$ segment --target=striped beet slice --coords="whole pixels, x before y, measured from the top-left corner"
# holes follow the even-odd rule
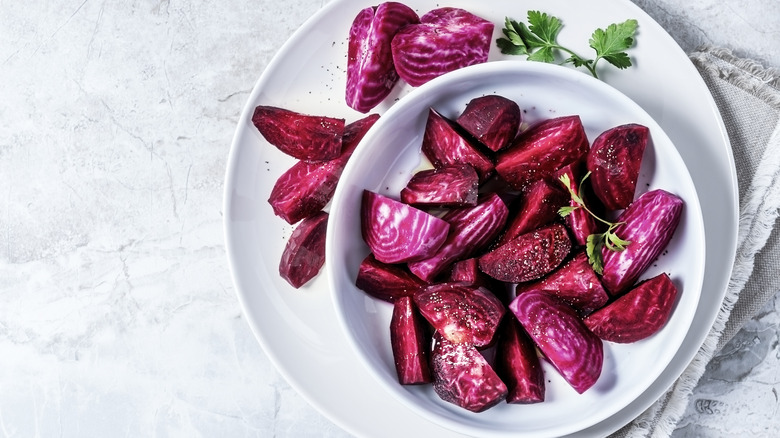
[[[433,382],[429,364],[429,351],[431,340],[425,321],[416,309],[412,297],[406,296],[395,301],[390,324],[390,332],[391,344],[398,381],[403,385],[415,385]]]
[[[538,403],[544,401],[545,391],[544,373],[533,342],[515,317],[504,319],[499,329],[494,369],[508,387],[507,403],[524,404]]]
[[[355,283],[357,287],[373,297],[392,303],[399,298],[406,296],[411,296],[418,290],[427,284],[414,275],[403,265],[393,264],[389,264],[378,261],[373,254],[369,254],[360,264]]]
[[[345,95],[347,105],[360,112],[366,113],[383,101],[391,91],[399,77],[393,64],[391,42],[396,33],[406,25],[419,22],[419,17],[411,8],[399,2],[387,2],[361,10],[354,19],[349,32],[346,91]]]
[[[432,163],[434,167],[439,168],[450,165],[471,165],[479,175],[480,182],[484,182],[493,174],[494,164],[486,155],[479,151],[478,145],[474,144],[468,137],[467,133],[461,131],[459,126],[439,113],[435,109],[430,108],[423,137],[421,149],[426,158]]]
[[[497,280],[512,283],[524,282],[535,280],[551,272],[562,263],[571,250],[571,242],[567,231],[562,224],[553,224],[521,235],[479,257],[480,269],[488,275]]]
[[[572,308],[555,297],[544,292],[532,290],[519,295],[510,303],[509,308],[545,357],[578,393],[582,393],[593,386],[601,374],[603,363],[603,344],[600,338],[590,331]]]
[[[618,218],[616,222],[624,222],[614,230],[620,238],[631,242],[624,250],[618,252],[603,248],[603,269],[602,282],[605,288],[614,296],[618,295],[632,287],[639,278],[660,254],[670,241],[679,223],[685,202],[677,196],[662,189],[657,189],[640,195]]]
[[[587,155],[587,167],[591,174],[591,183],[594,192],[607,209],[616,210],[626,208],[633,200],[644,151],[649,140],[649,129],[645,126],[637,124],[626,124],[609,129],[598,136],[594,141]]]
[[[286,109],[272,106],[261,105],[256,107],[252,118],[252,122],[261,134],[269,143],[288,155],[301,160],[310,161],[324,161],[333,159],[338,157],[342,149],[342,138],[346,124],[344,119],[304,114]]]
[[[547,179],[540,179],[530,184],[522,193],[519,199],[513,207],[513,213],[504,233],[499,240],[498,244],[503,244],[516,237],[551,223],[560,218],[558,213],[559,209],[567,204],[569,198],[566,193]]]
[[[303,220],[295,229],[287,242],[280,261],[279,270],[280,276],[296,289],[301,287],[317,275],[323,266],[325,258],[325,240],[328,217],[328,213],[322,211]]]
[[[425,259],[432,256],[441,246],[447,237],[450,226],[447,222],[437,217],[396,200],[368,190],[363,190],[361,213],[361,230],[363,238],[373,253],[377,260],[386,263],[401,263]]]
[[[394,64],[399,76],[412,86],[419,86],[440,75],[466,66],[486,62],[492,42],[493,23],[463,9],[447,7],[432,10],[420,18],[420,23],[407,26],[400,30],[393,39],[391,46]]]
[[[522,119],[522,113],[517,103],[502,96],[494,95],[487,95],[472,99],[461,114],[456,120],[457,124],[461,126],[483,144],[493,151],[497,151],[507,146],[517,135]]]
[[[479,177],[474,168],[468,165],[447,165],[439,168],[422,170],[414,174],[400,194],[401,202],[420,207],[454,207],[473,206],[477,204],[479,183]]]

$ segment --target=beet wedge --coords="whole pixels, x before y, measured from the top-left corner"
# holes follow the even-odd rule
[[[410,7],[398,2],[385,2],[375,6],[366,8],[360,11],[352,22],[349,33],[347,64],[346,104],[359,112],[366,113],[378,105],[389,95],[399,78],[393,63],[391,47],[391,42],[396,33],[406,25],[419,22],[419,17]]]
[[[667,274],[663,273],[641,283],[608,305],[584,318],[584,323],[589,329],[603,340],[618,343],[632,343],[650,337],[659,331],[670,318],[678,292],[676,287]]]
[[[544,292],[531,290],[518,295],[510,304],[509,308],[545,357],[571,386],[580,394],[593,386],[601,374],[603,363],[603,345],[601,339],[589,330],[572,308],[555,297]]]
[[[513,215],[498,243],[503,244],[516,237],[551,223],[559,219],[559,209],[567,204],[569,198],[566,193],[547,179],[541,179],[531,183],[512,207]]]
[[[463,9],[447,7],[432,10],[420,18],[420,23],[407,26],[400,30],[392,40],[391,47],[394,65],[400,77],[413,86],[419,86],[440,75],[466,66],[486,62],[492,42],[493,23],[477,16]]]
[[[505,312],[505,307],[498,298],[486,289],[478,287],[471,287],[461,283],[439,283],[430,285],[418,291],[414,296],[414,300],[420,312],[435,330],[451,342],[472,344],[478,347],[485,347],[492,343],[499,324]]]
[[[438,168],[422,170],[414,174],[405,188],[401,190],[400,197],[402,202],[418,207],[435,207],[439,208],[473,206],[477,204],[479,183],[479,176],[471,165],[446,165]]]
[[[626,124],[609,129],[598,136],[594,141],[587,155],[587,167],[591,174],[590,180],[595,194],[607,209],[614,210],[624,209],[633,201],[643,156],[649,137],[649,129],[645,126],[637,124]]]
[[[423,153],[436,169],[449,165],[469,165],[475,169],[479,176],[480,183],[485,181],[494,173],[494,164],[486,155],[479,151],[478,145],[471,142],[465,134],[460,132],[458,126],[431,107],[428,115],[421,148]]]
[[[410,271],[421,279],[427,282],[432,282],[436,276],[448,269],[454,262],[474,256],[485,248],[499,235],[505,224],[508,216],[508,208],[500,196],[495,193],[490,193],[480,200],[476,206],[452,209],[441,218],[450,224],[450,231],[445,241],[433,257],[408,264]]]
[[[600,232],[599,226],[593,216],[583,208],[576,208],[566,215],[564,220],[574,238],[574,242],[578,245],[582,246],[586,245],[588,236]],[[555,177],[561,184],[564,189],[583,200],[588,207],[590,207],[590,201],[584,193],[580,193],[580,184],[583,174],[583,162],[577,161],[565,166],[555,173]],[[574,207],[579,205],[570,195],[568,205]],[[561,179],[563,175],[568,184],[565,184]]]
[[[494,152],[504,148],[516,137],[522,120],[522,113],[517,103],[502,96],[494,95],[488,95],[475,98],[468,102],[465,109],[455,121],[461,127],[488,148]]]
[[[521,235],[479,257],[480,269],[493,278],[505,282],[514,283],[530,281],[540,278],[558,267],[568,255],[571,249],[571,241],[564,226],[560,224],[553,224]]]
[[[344,135],[342,140],[343,148],[339,157],[326,162],[308,163],[304,161],[299,161],[279,177],[271,191],[268,201],[276,215],[282,218],[290,224],[294,224],[303,219],[316,213],[325,207],[332,197],[342,172],[354,149],[368,130],[379,118],[377,114],[372,114],[350,124],[345,127]]]
[[[533,342],[515,317],[504,319],[499,329],[499,335],[494,365],[494,369],[508,388],[508,393],[506,399],[507,403],[520,404],[538,403],[544,401],[545,393],[544,373]]]
[[[517,189],[521,189],[534,180],[545,178],[551,178],[559,169],[568,164],[585,158],[589,148],[588,140],[583,126],[579,116],[573,115],[544,120],[532,126],[518,136],[516,140],[507,148],[501,151],[497,156],[495,170],[503,180]]]
[[[446,239],[450,227],[449,223],[433,215],[388,197],[365,189],[362,196],[361,215],[361,227],[362,237],[378,261],[386,263],[401,263],[426,259],[434,255]]]
[[[507,392],[506,386],[486,360],[473,345],[466,343],[453,343],[438,334],[434,334],[434,345],[431,356],[434,392],[443,400],[473,412],[482,412],[498,404],[505,399]]]
[[[429,383],[433,381],[429,365],[429,351],[431,339],[427,332],[426,322],[418,312],[411,297],[401,297],[395,301],[390,324],[390,334],[392,350],[399,383],[403,385],[416,385]]]
[[[260,105],[255,108],[252,119],[253,124],[268,142],[283,152],[295,158],[306,161],[325,161],[335,159],[340,155],[342,148],[342,139],[345,128],[345,119],[304,114],[286,109],[272,106]]]
[[[388,264],[377,261],[373,254],[369,254],[360,264],[355,284],[361,290],[374,297],[391,303],[401,297],[412,295],[427,284],[414,275],[403,265]]]
[[[680,197],[661,189],[657,189],[640,195],[616,220],[623,223],[614,230],[619,237],[630,242],[624,250],[617,252],[604,247],[602,251],[603,263],[602,283],[609,293],[616,296],[632,287],[639,278],[660,254],[670,241],[681,219],[684,202]]]
[[[301,287],[317,275],[323,266],[325,258],[325,240],[328,217],[328,213],[322,211],[302,221],[295,229],[287,242],[280,261],[279,270],[280,276],[296,289]]]

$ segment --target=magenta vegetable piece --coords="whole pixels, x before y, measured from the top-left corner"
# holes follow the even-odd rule
[[[533,342],[525,331],[520,325],[516,318],[506,318],[499,328],[499,337],[494,365],[494,369],[508,388],[507,403],[524,404],[544,402],[545,392],[544,373]]]
[[[522,113],[517,103],[502,96],[494,95],[487,95],[472,99],[461,114],[456,120],[457,124],[472,135],[483,144],[493,151],[497,151],[507,146],[517,135],[522,119]]]
[[[532,126],[518,136],[512,144],[498,154],[495,169],[499,176],[512,186],[521,189],[532,181],[543,178],[550,178],[562,167],[572,162],[584,159],[589,149],[589,143],[583,126],[579,116],[573,115],[544,120]]]
[[[680,221],[684,204],[683,200],[677,196],[662,189],[657,189],[640,195],[616,220],[624,223],[616,228],[615,232],[620,238],[630,242],[623,251],[612,251],[604,247],[602,251],[603,261],[602,284],[614,297],[629,289],[661,253],[671,239]]]
[[[295,288],[299,288],[317,275],[323,266],[325,257],[325,240],[328,217],[328,212],[320,212],[303,220],[295,229],[287,242],[280,261],[279,272],[284,279]]]
[[[388,197],[365,189],[362,196],[361,213],[361,227],[362,237],[378,261],[386,263],[401,263],[426,259],[434,255],[444,242],[447,237],[450,226],[449,223],[433,215]]]
[[[270,194],[268,201],[272,207],[275,214],[291,224],[296,223],[302,219],[316,213],[326,206],[332,197],[341,174],[354,149],[368,130],[379,118],[375,113],[350,124],[345,127],[343,139],[343,148],[338,158],[325,162],[308,163],[300,160],[278,178]]]
[[[479,287],[473,287],[460,283],[436,283],[428,286],[418,291],[414,296],[414,300],[420,312],[431,325],[443,336],[451,342],[472,344],[478,347],[485,347],[492,342],[499,324],[505,312],[505,307],[498,298],[486,289]]]
[[[431,338],[427,333],[425,321],[417,311],[412,298],[408,297],[401,297],[395,301],[390,326],[390,332],[391,344],[398,380],[403,385],[415,385],[429,383],[433,381],[429,365],[429,349],[431,342]]]
[[[618,343],[632,343],[649,337],[658,332],[670,318],[678,292],[676,287],[667,274],[663,273],[641,283],[605,307],[591,314],[584,319],[584,323],[589,329],[603,340]]]
[[[386,98],[399,78],[393,63],[391,47],[391,42],[396,33],[406,25],[419,22],[419,17],[411,8],[399,2],[386,2],[361,10],[354,19],[349,32],[347,64],[346,103],[353,109],[365,113],[371,110]]]
[[[608,209],[613,210],[624,209],[633,201],[643,155],[649,138],[649,129],[645,126],[637,124],[626,124],[609,129],[598,136],[594,141],[587,155],[587,167],[591,174],[590,178],[594,193]]]
[[[580,251],[572,258],[550,274],[539,281],[517,285],[516,294],[520,294],[527,290],[542,290],[557,297],[573,307],[582,315],[586,315],[606,305],[609,300],[609,295],[603,287],[598,277],[589,263],[588,258],[584,251]]]
[[[564,220],[572,234],[577,245],[583,246],[586,245],[588,236],[600,232],[599,227],[594,218],[588,211],[583,208],[577,208],[567,215]],[[591,207],[589,200],[585,194],[580,192],[580,183],[583,175],[582,168],[583,162],[577,161],[565,166],[555,173],[555,177],[567,191],[570,190],[582,199],[589,208]],[[559,178],[565,174],[569,181],[567,188]],[[570,197],[567,205],[576,207],[580,205]]]
[[[485,155],[479,151],[478,146],[474,144],[460,131],[458,126],[431,108],[428,115],[421,148],[423,153],[437,169],[449,165],[469,165],[475,169],[479,176],[481,182],[486,181],[493,173],[495,164]]]
[[[552,271],[561,264],[571,250],[571,242],[565,227],[560,224],[553,224],[521,235],[479,257],[480,269],[491,277],[501,281],[513,283],[529,281],[537,279]]]
[[[432,282],[437,275],[443,272],[455,262],[475,255],[481,251],[497,237],[505,225],[508,215],[508,208],[500,196],[495,193],[489,193],[479,202],[477,206],[452,209],[441,218],[450,223],[450,231],[445,242],[433,256],[424,260],[409,263],[409,268],[411,272],[426,282]]]
[[[360,264],[356,280],[356,286],[368,294],[374,297],[391,303],[400,297],[411,296],[418,290],[427,285],[427,284],[414,275],[403,265],[389,264],[378,261],[373,254],[369,254]]]
[[[477,204],[478,197],[479,177],[474,168],[468,165],[446,165],[439,168],[422,170],[414,174],[405,188],[401,190],[400,197],[402,202],[419,207],[452,207],[473,206]]]
[[[582,393],[594,385],[601,374],[603,362],[603,345],[601,339],[589,330],[572,308],[555,297],[544,292],[531,290],[518,295],[508,306],[544,356],[578,393]]]
[[[434,344],[432,355],[433,388],[441,399],[473,412],[482,412],[496,405],[505,399],[507,392],[507,387],[482,355],[473,345],[466,343],[453,343],[438,334],[434,334]]]
[[[432,10],[420,18],[420,23],[407,26],[400,30],[393,39],[391,46],[394,64],[399,76],[412,86],[419,86],[440,75],[466,66],[486,62],[492,42],[493,23],[462,9],[447,7]]]
[[[260,105],[255,108],[252,119],[253,124],[268,142],[283,152],[297,159],[308,161],[324,161],[336,158],[340,155],[342,148],[342,138],[345,128],[345,119],[309,115],[273,106]]]
[[[503,244],[516,237],[551,223],[560,218],[558,210],[568,203],[569,196],[556,185],[552,184],[548,179],[540,179],[530,184],[523,192],[517,203],[517,207],[513,206],[514,214],[508,224],[504,233],[499,240],[499,244]]]

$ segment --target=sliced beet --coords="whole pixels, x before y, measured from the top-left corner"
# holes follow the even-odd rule
[[[556,296],[576,309],[582,315],[586,315],[604,306],[609,300],[609,296],[603,287],[598,277],[589,263],[585,251],[578,251],[576,255],[550,274],[542,279],[532,283],[519,284],[516,289],[516,294],[520,294],[527,290],[541,290]]]
[[[512,283],[529,281],[537,279],[552,271],[561,264],[571,250],[571,242],[565,227],[560,224],[553,224],[521,235],[479,257],[480,269],[491,277],[501,281]]]
[[[422,170],[414,174],[406,186],[400,193],[401,201],[408,204],[419,207],[452,207],[473,206],[477,204],[479,183],[479,176],[471,165],[446,165],[438,168]]]
[[[486,62],[492,42],[493,23],[477,16],[463,9],[446,7],[432,10],[420,18],[420,23],[407,26],[400,30],[393,39],[391,46],[394,64],[399,76],[412,86],[419,86],[440,75],[466,66]]]
[[[494,170],[494,163],[485,155],[479,151],[478,146],[472,143],[465,134],[460,132],[456,124],[439,113],[435,109],[431,108],[428,115],[421,148],[423,153],[434,166],[440,168],[449,165],[469,165],[475,169],[479,176],[481,182],[487,180],[492,174]]]
[[[544,373],[533,342],[515,317],[504,319],[499,329],[499,335],[494,366],[496,372],[508,388],[507,403],[526,404],[544,402],[545,392]]]
[[[386,263],[401,263],[426,259],[434,255],[444,242],[447,237],[450,226],[449,223],[433,215],[383,195],[365,189],[362,196],[361,213],[361,227],[362,237],[378,261]]]
[[[637,124],[626,124],[609,129],[598,136],[594,141],[587,155],[587,167],[591,174],[591,184],[596,195],[607,208],[613,210],[624,209],[631,203],[634,197],[643,155],[649,138],[649,129],[645,126]]]
[[[472,344],[478,347],[485,347],[492,342],[499,324],[505,312],[505,307],[498,298],[485,288],[473,287],[460,283],[438,283],[427,286],[415,293],[414,300],[420,312],[431,325],[443,336],[451,342]]]
[[[487,361],[473,345],[466,343],[453,343],[438,334],[434,334],[434,345],[431,356],[434,390],[441,399],[473,412],[482,412],[496,405],[505,399],[508,389]]]
[[[519,295],[510,303],[509,308],[545,357],[578,393],[582,393],[594,385],[601,374],[603,362],[603,345],[601,339],[589,330],[571,307],[555,297],[542,291],[530,290]]]
[[[437,275],[443,272],[455,262],[475,255],[488,246],[500,233],[505,225],[508,214],[508,208],[500,196],[495,193],[490,193],[480,200],[476,206],[452,209],[441,218],[450,224],[450,231],[445,242],[433,256],[424,260],[409,263],[409,269],[417,276],[427,282],[432,282]]]
[[[671,239],[679,223],[682,213],[684,202],[680,197],[661,189],[657,189],[640,195],[618,218],[616,222],[624,222],[614,230],[620,238],[630,242],[623,251],[613,251],[604,247],[602,251],[603,263],[602,285],[614,296],[628,290],[661,253]]]
[[[577,245],[583,246],[587,244],[587,237],[600,231],[597,222],[589,212],[583,208],[577,208],[565,216],[564,220],[572,234]],[[565,190],[570,191],[583,200],[586,206],[590,208],[590,201],[585,194],[585,189],[580,194],[580,185],[583,175],[584,161],[577,161],[567,165],[562,168],[555,174],[555,178],[561,183]],[[567,205],[575,207],[580,205],[570,197]],[[569,183],[567,188],[560,179],[562,175],[565,175]]]
[[[531,183],[523,192],[516,204],[511,207],[514,213],[504,233],[499,240],[499,244],[506,243],[513,238],[554,222],[560,217],[558,212],[561,207],[567,205],[569,197],[566,193],[547,179],[541,179]]]
[[[509,147],[501,151],[497,156],[495,170],[506,182],[516,188],[521,189],[532,181],[543,178],[550,178],[561,168],[570,163],[584,158],[588,152],[589,144],[583,125],[579,116],[574,115],[543,120],[522,132]]]
[[[395,301],[390,326],[390,332],[391,344],[398,380],[403,385],[415,385],[429,383],[433,381],[429,365],[429,350],[431,342],[431,338],[427,332],[426,322],[417,311],[412,298],[408,297],[401,297]]]
[[[284,279],[295,288],[299,288],[317,275],[323,266],[325,258],[325,240],[328,217],[328,213],[320,212],[303,220],[295,229],[287,242],[280,261],[279,272]]]
[[[313,115],[309,115],[273,106],[260,105],[255,108],[252,119],[253,124],[268,142],[283,152],[297,159],[308,161],[324,161],[336,158],[340,155],[342,148],[342,138],[346,124],[344,119]]]
[[[419,289],[423,287],[427,284],[414,275],[403,265],[388,264],[376,260],[373,254],[369,254],[360,264],[356,280],[356,286],[368,294],[376,298],[389,302],[393,302],[397,299],[404,296],[411,296]]]
[[[457,124],[472,135],[483,144],[493,151],[497,151],[507,146],[517,135],[522,119],[522,113],[517,103],[510,99],[497,95],[487,95],[472,99],[461,114],[456,120]]]
[[[270,194],[268,201],[272,207],[275,214],[291,224],[296,223],[302,219],[316,213],[326,206],[332,197],[342,172],[356,146],[368,130],[379,118],[377,114],[372,114],[350,124],[345,127],[343,139],[343,148],[338,158],[325,162],[308,163],[300,160],[278,178]]]
[[[352,22],[349,33],[347,64],[346,103],[352,108],[365,114],[384,100],[397,82],[399,77],[394,67],[391,48],[391,42],[396,33],[406,25],[419,22],[419,17],[411,8],[399,2],[385,2],[375,6],[366,8],[360,11]]]
[[[667,274],[663,273],[641,283],[608,305],[586,317],[583,321],[589,329],[603,340],[618,343],[632,343],[649,337],[658,332],[666,323],[670,317],[678,291],[676,287]]]

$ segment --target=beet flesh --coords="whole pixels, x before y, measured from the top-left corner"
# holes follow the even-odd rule
[[[260,105],[255,108],[252,119],[253,124],[268,142],[283,152],[297,159],[308,161],[325,161],[337,158],[340,154],[342,149],[342,138],[345,127],[345,119],[305,114],[273,106]]]
[[[301,221],[295,229],[287,242],[280,261],[279,270],[280,276],[295,288],[299,288],[308,282],[318,274],[325,262],[325,240],[328,217],[328,213],[320,212]]]
[[[433,382],[429,364],[429,350],[431,339],[427,332],[425,320],[418,313],[411,297],[406,296],[396,300],[391,318],[390,329],[391,344],[398,380],[403,385],[415,385]]]

